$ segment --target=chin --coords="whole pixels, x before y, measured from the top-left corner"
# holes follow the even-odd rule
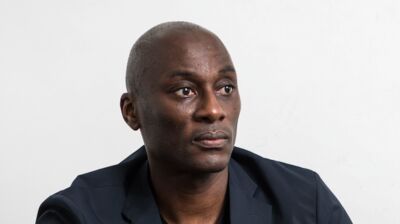
[[[195,165],[194,167],[192,166],[194,172],[203,173],[216,173],[220,172],[224,170],[228,167],[229,161],[230,158],[218,158],[213,157],[205,159],[204,159],[200,161],[197,161],[191,164]]]

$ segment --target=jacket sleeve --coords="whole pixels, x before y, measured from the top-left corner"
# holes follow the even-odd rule
[[[317,216],[317,224],[352,224],[352,222],[345,210],[338,200],[319,176],[318,174],[315,174],[316,182],[317,196],[316,194],[317,200],[316,208]]]
[[[36,223],[37,224],[67,224],[68,222],[63,216],[63,215],[56,211],[52,210],[47,210],[37,218]]]
[[[79,213],[79,211],[76,207],[71,200],[64,196],[59,194],[51,196],[42,203],[40,207],[37,215],[36,224],[84,224],[83,219]]]

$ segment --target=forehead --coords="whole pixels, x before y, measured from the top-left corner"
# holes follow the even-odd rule
[[[205,74],[212,73],[226,66],[233,66],[229,54],[220,40],[213,34],[203,31],[177,31],[164,34],[157,38],[153,45],[150,57],[152,62],[150,66],[153,75],[161,76],[173,70],[183,70],[192,71],[201,74]]]

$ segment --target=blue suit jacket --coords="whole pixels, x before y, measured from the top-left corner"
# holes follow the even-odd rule
[[[246,150],[235,147],[229,165],[229,219],[232,224],[246,223],[255,224],[344,224],[352,223],[340,203],[315,172],[302,168],[263,158]],[[127,223],[144,224],[162,224],[158,208],[152,193],[148,178],[147,158],[144,146],[117,165],[105,168],[86,174],[78,176],[70,187],[51,196],[44,201],[39,209],[36,224],[60,223],[111,224]]]

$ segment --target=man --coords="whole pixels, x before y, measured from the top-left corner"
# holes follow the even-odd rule
[[[245,150],[234,147],[238,119],[240,111],[240,100],[235,70],[228,52],[216,35],[197,25],[185,22],[170,22],[155,26],[139,38],[131,50],[126,75],[127,92],[122,95],[120,104],[123,117],[127,124],[134,130],[140,130],[145,145],[118,165],[106,168],[77,177],[72,186],[48,198],[41,206],[38,213],[37,224],[49,223],[155,223],[252,223],[306,224],[319,223],[351,223],[344,209],[316,173],[302,168],[262,158]]]

